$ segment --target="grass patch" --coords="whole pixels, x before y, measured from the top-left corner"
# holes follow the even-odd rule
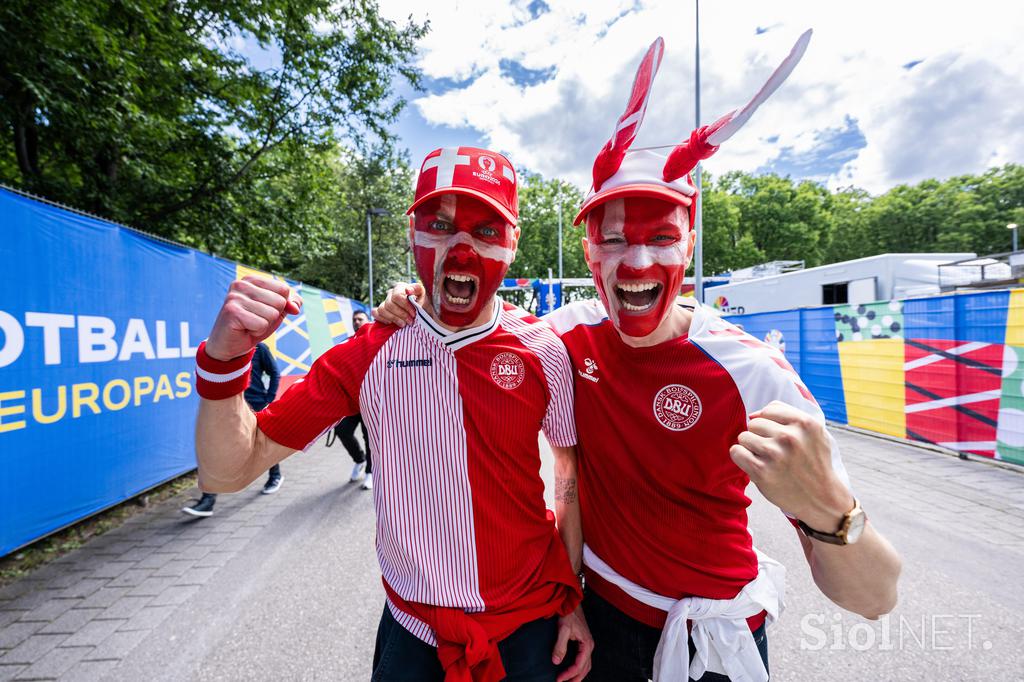
[[[170,481],[35,542],[12,553],[0,558],[0,587],[18,580],[37,568],[82,546],[91,538],[101,535],[120,526],[129,518],[144,511],[150,505],[164,501],[196,485],[196,474],[192,472]]]

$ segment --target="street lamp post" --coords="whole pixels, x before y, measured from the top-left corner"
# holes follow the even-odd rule
[[[1006,227],[1012,231],[1012,249],[1015,253],[1018,249],[1018,223],[1008,223]]]
[[[372,309],[374,306],[373,275],[372,231],[372,216],[386,216],[391,214],[387,209],[379,208],[370,208],[366,210],[367,230],[368,266],[368,303]]]

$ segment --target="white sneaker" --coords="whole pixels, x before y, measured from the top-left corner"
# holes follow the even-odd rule
[[[283,481],[283,476],[280,475],[273,478],[268,479],[262,490],[262,494],[272,494],[278,491]]]
[[[373,486],[372,479],[372,473],[370,473],[365,475],[365,478],[363,482],[360,487],[364,490],[371,490]]]
[[[354,482],[359,480],[363,477],[363,473],[365,470],[366,462],[354,464],[350,478],[350,482]]]

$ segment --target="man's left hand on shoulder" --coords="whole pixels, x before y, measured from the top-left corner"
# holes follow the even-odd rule
[[[811,527],[829,531],[838,526],[843,516],[854,507],[854,498],[832,468],[831,440],[823,424],[809,414],[785,403],[773,401],[759,411],[749,415],[747,429],[739,435],[738,442],[729,449],[734,462],[746,472],[764,496],[775,505],[805,522]]]

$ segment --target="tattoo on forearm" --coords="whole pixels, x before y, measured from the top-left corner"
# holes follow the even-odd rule
[[[567,504],[571,504],[575,502],[577,497],[576,478],[555,478],[555,497],[556,501],[563,502]]]

